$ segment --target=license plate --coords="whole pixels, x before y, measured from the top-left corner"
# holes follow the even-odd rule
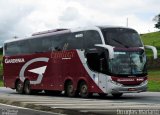
[[[129,88],[128,91],[136,91],[136,89],[134,88]]]

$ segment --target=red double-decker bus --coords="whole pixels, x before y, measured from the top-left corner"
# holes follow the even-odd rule
[[[102,96],[109,94],[111,94],[116,97],[120,97],[124,93],[130,93],[141,92],[146,91],[147,87],[147,76],[146,61],[145,48],[153,49],[154,58],[157,58],[157,51],[155,47],[151,46],[144,46],[142,42],[138,33],[134,29],[122,27],[100,27],[92,27],[73,29],[59,29],[46,31],[33,34],[32,36],[28,38],[11,40],[4,43],[4,56],[3,60],[4,68],[4,86],[14,89],[19,93],[31,94],[37,92],[44,91],[47,93],[61,93],[63,90],[67,96],[72,97],[78,95],[82,97],[87,97],[93,93],[97,93]]]

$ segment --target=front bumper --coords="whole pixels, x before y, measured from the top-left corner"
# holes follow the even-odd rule
[[[147,91],[147,87],[148,81],[147,80],[143,82],[139,85],[133,86],[128,86],[112,81],[108,82],[107,93],[112,93],[110,94],[117,93],[136,93],[143,92]]]

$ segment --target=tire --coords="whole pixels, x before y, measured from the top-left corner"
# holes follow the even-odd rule
[[[74,97],[75,96],[75,92],[74,87],[72,82],[71,81],[67,83],[65,89],[65,95],[69,97]]]
[[[16,87],[15,85],[16,91],[17,93],[22,94],[24,93],[23,86],[23,85],[20,81],[19,79],[16,83]]]
[[[120,98],[123,94],[124,93],[115,93],[111,95],[115,98]]]
[[[29,80],[27,80],[26,82],[25,80],[24,87],[24,93],[28,95],[32,94],[32,92]]]
[[[92,95],[93,94],[88,92],[88,87],[86,83],[85,82],[81,82],[80,86],[79,93],[82,98],[86,98],[92,96]]]

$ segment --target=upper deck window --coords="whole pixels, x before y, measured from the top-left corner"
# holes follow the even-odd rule
[[[141,47],[143,46],[141,41],[140,38],[139,34],[134,30],[125,28],[105,28],[107,29],[102,29],[102,31],[105,41],[106,44],[109,45],[117,47],[127,47],[125,48],[132,47]]]

